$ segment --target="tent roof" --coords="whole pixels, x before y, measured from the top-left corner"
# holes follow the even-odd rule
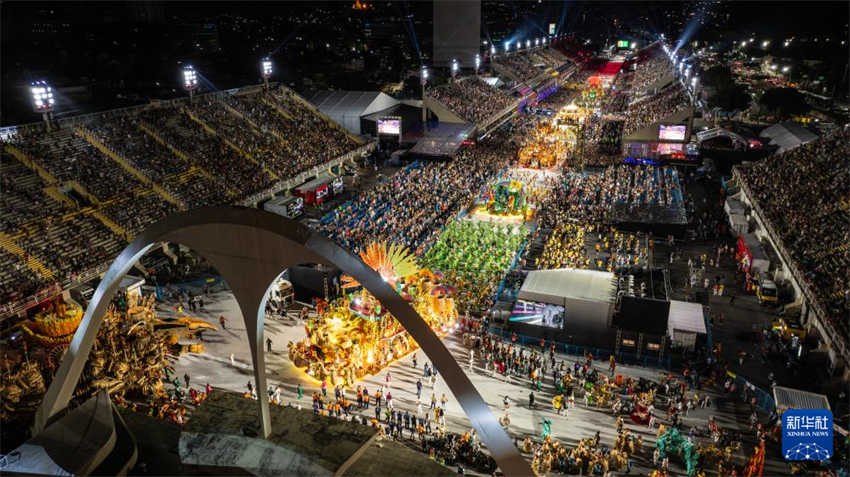
[[[670,303],[668,323],[668,329],[690,332],[701,334],[706,334],[706,330],[703,306],[699,303],[694,303],[675,300],[671,300]]]
[[[781,386],[774,386],[774,396],[777,409],[830,409],[829,402],[826,396],[814,393]]]
[[[780,152],[789,150],[817,139],[817,135],[807,129],[797,122],[785,122],[776,124],[767,128],[760,133],[760,137],[765,138],[770,138],[770,145],[778,145],[780,148]]]
[[[332,117],[362,117],[388,108],[398,103],[398,101],[383,93],[379,92],[347,91],[319,91],[309,100],[323,113]]]
[[[589,270],[573,269],[555,269],[557,270],[534,271],[530,272],[519,293],[518,298],[526,300],[557,304],[563,304],[565,298],[606,303],[613,303],[616,290],[616,284],[612,273]]]

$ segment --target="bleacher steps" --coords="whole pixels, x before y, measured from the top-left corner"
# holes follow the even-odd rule
[[[52,185],[42,189],[43,193],[48,196],[60,203],[63,203],[71,207],[75,208],[79,205],[62,193],[56,185]]]
[[[0,246],[8,252],[21,257],[25,257],[25,251],[8,235],[6,233],[0,232]],[[50,280],[54,278],[54,272],[33,256],[29,255],[26,265],[34,272],[39,272],[45,280]]]
[[[26,166],[37,173],[49,184],[55,184],[59,181],[50,173],[32,160],[21,151],[12,145],[10,144],[4,144],[4,150],[13,156]]]
[[[91,215],[101,221],[104,225],[115,233],[120,237],[127,242],[132,240],[130,234],[119,225],[110,219],[104,214],[100,211],[96,210],[92,210]]]
[[[192,120],[198,124],[209,133],[219,138],[229,147],[245,158],[258,165],[260,163],[251,155],[220,134],[213,128],[185,108],[181,110]],[[275,173],[264,166],[263,168],[264,172],[276,181],[281,181],[280,177]]]
[[[182,202],[153,181],[140,171],[134,167],[131,163],[110,149],[105,145],[82,128],[78,128],[77,131],[86,141],[104,154],[109,157],[122,166],[123,169],[143,183],[150,186],[153,190],[166,200],[171,203],[181,208],[186,208]]]
[[[323,118],[328,123],[348,136],[360,145],[364,144],[364,140],[347,129],[338,123],[321,111],[314,105],[305,98],[290,88],[284,86],[280,86],[280,90],[285,90],[292,94],[290,95],[315,114],[315,115]],[[274,105],[273,106],[285,116],[290,117],[282,109]]]
[[[74,180],[67,180],[64,184],[69,187],[75,190],[79,195],[83,196],[93,204],[98,206],[101,202],[99,199],[89,192],[78,182]]]
[[[191,165],[190,170],[201,174],[214,183],[221,183],[214,176],[201,166],[194,163],[189,156],[167,142],[148,125],[142,122],[136,122],[137,127],[157,142],[165,147],[175,155],[184,161]],[[234,197],[235,193],[228,187],[224,188],[228,196]],[[185,173],[182,177],[188,177]],[[222,184],[226,186],[230,184]]]
[[[226,103],[223,102],[221,103],[227,111],[235,116],[240,118],[244,120],[248,123],[255,129],[261,133],[269,133],[284,144],[288,144],[288,141],[275,131],[269,129],[265,129],[260,128],[256,122],[249,118],[239,111]]]

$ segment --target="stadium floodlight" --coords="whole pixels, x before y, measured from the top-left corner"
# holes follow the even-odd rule
[[[271,60],[267,57],[262,60],[262,76],[267,79],[271,76],[272,72],[272,64]]]
[[[526,40],[526,48],[530,48],[531,42],[530,40]]]
[[[191,65],[186,65],[183,70],[184,82],[183,88],[189,92],[190,102],[193,102],[193,97],[194,91],[197,87],[197,73]]]
[[[505,52],[509,52],[510,50],[510,42],[506,42],[505,45]]]
[[[536,38],[535,41],[535,47],[538,46],[539,46],[539,38]]]
[[[46,130],[50,133],[50,121],[52,113],[54,109],[54,96],[51,87],[46,83],[48,82],[41,80],[43,81],[36,81],[31,83],[30,87],[30,91],[33,103],[33,110],[37,113],[41,113],[44,121]]]
[[[496,48],[495,46],[491,46],[490,50],[491,56],[495,56],[496,54]]]
[[[459,70],[459,65],[457,60],[453,59],[452,61],[451,70],[452,77],[456,76]]]
[[[476,74],[477,74],[480,67],[481,59],[479,54],[476,54],[475,59],[475,68]]]
[[[52,88],[44,81],[36,81],[31,83],[30,90],[32,96],[34,113],[48,113],[53,111],[54,107],[54,98]]]
[[[427,131],[427,109],[425,100],[426,96],[426,87],[428,76],[428,72],[427,68],[424,64],[421,68],[421,75],[422,97],[422,116],[423,132]]]
[[[272,72],[272,64],[271,60],[266,56],[261,62],[262,78],[263,78],[264,86],[267,90],[269,87],[269,81],[268,81],[271,76]]]

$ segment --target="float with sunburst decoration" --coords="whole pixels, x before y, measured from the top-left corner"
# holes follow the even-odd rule
[[[319,380],[326,380],[332,384],[350,385],[363,376],[376,373],[393,361],[405,355],[418,346],[397,320],[381,304],[352,277],[346,276],[342,279],[345,294],[333,302],[315,318],[309,320],[305,327],[307,339],[289,345],[289,358],[299,367],[305,367],[308,374]],[[442,276],[420,268],[414,256],[406,248],[382,242],[372,242],[361,253],[361,258],[406,300],[438,334],[444,334],[455,327],[458,314],[454,302],[454,289],[442,283]]]

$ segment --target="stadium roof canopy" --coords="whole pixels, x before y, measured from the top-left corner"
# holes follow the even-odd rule
[[[760,137],[770,139],[770,145],[775,145],[779,146],[778,154],[815,140],[818,136],[797,122],[785,122],[776,124],[767,128],[760,133]]]
[[[357,135],[361,135],[360,119],[375,112],[382,111],[399,104],[399,101],[381,92],[345,91],[319,91],[309,100],[317,109],[348,130]]]

